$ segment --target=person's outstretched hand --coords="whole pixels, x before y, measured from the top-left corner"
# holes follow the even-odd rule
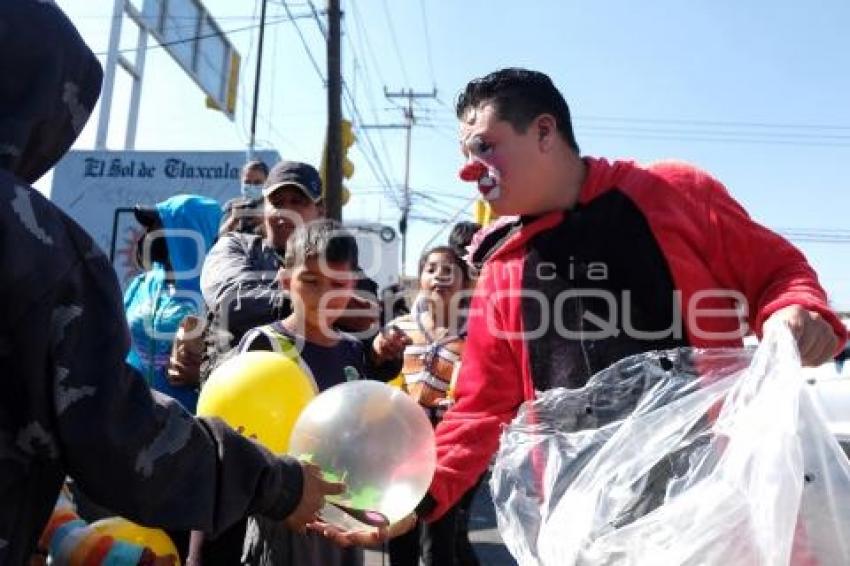
[[[379,545],[388,540],[403,535],[416,527],[417,519],[416,513],[412,513],[386,527],[379,527],[374,529],[353,531],[343,529],[319,519],[307,525],[308,529],[322,535],[342,547],[356,546],[363,547],[371,547]]]
[[[303,489],[300,502],[293,512],[284,520],[284,524],[289,528],[302,534],[306,531],[307,525],[317,520],[317,513],[325,505],[325,496],[342,494],[346,488],[344,483],[330,482],[323,479],[320,468],[313,464],[301,461],[303,476]]]
[[[390,325],[377,334],[373,341],[373,348],[376,358],[379,362],[383,362],[396,359],[401,357],[406,347],[412,343],[412,339],[403,331],[394,325]]]
[[[838,339],[831,326],[819,313],[807,310],[803,307],[798,305],[792,305],[776,311],[767,320],[764,325],[765,330],[771,325],[781,323],[787,324],[796,341],[800,353],[801,361],[804,366],[816,366],[831,360],[838,346]]]

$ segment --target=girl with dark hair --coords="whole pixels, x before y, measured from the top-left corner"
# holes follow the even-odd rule
[[[419,293],[410,314],[395,319],[391,324],[408,335],[412,343],[405,348],[402,372],[405,390],[421,404],[435,426],[452,401],[452,388],[459,369],[466,335],[464,311],[465,293],[469,280],[465,264],[457,252],[451,246],[440,246],[429,250],[421,257],[419,265]],[[419,566],[420,555],[424,565],[451,566],[455,564],[455,540],[456,516],[454,508],[439,520],[429,524],[421,522],[410,532],[389,542],[390,566]]]

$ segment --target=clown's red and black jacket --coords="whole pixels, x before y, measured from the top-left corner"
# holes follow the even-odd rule
[[[469,333],[456,390],[456,403],[437,428],[438,467],[429,494],[418,509],[430,519],[439,517],[480,476],[497,448],[501,427],[514,417],[520,404],[540,391],[559,386],[582,387],[589,377],[623,357],[644,351],[682,346],[713,347],[741,345],[742,320],[758,334],[767,316],[792,303],[819,313],[830,323],[843,346],[847,330],[827,305],[826,295],[803,255],[785,239],[754,222],[716,179],[684,163],[664,163],[643,167],[632,162],[585,158],[587,173],[576,207],[533,218],[522,218],[488,235],[474,257],[486,256],[469,315]]]

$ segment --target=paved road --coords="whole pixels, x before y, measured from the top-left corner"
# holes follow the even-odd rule
[[[470,539],[482,566],[516,566],[516,562],[503,544],[498,532],[494,510],[490,497],[489,486],[485,483],[479,489],[473,504],[470,520]],[[365,566],[389,566],[389,558],[383,552],[367,551]]]

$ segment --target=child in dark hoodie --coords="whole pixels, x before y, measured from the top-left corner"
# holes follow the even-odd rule
[[[298,530],[313,519],[326,494],[342,492],[344,486],[323,481],[315,467],[284,457],[278,458],[217,420],[196,419],[168,397],[153,394],[141,375],[126,362],[129,340],[118,281],[108,260],[86,232],[30,186],[59,160],[81,131],[99,95],[102,72],[97,59],[55,3],[35,0],[0,1],[0,204],[0,360],[3,389],[0,408],[0,564],[25,564],[36,550],[37,540],[51,513],[64,478],[68,475],[96,502],[136,522],[174,529],[199,528],[211,533],[220,532],[246,514],[262,514]]]

